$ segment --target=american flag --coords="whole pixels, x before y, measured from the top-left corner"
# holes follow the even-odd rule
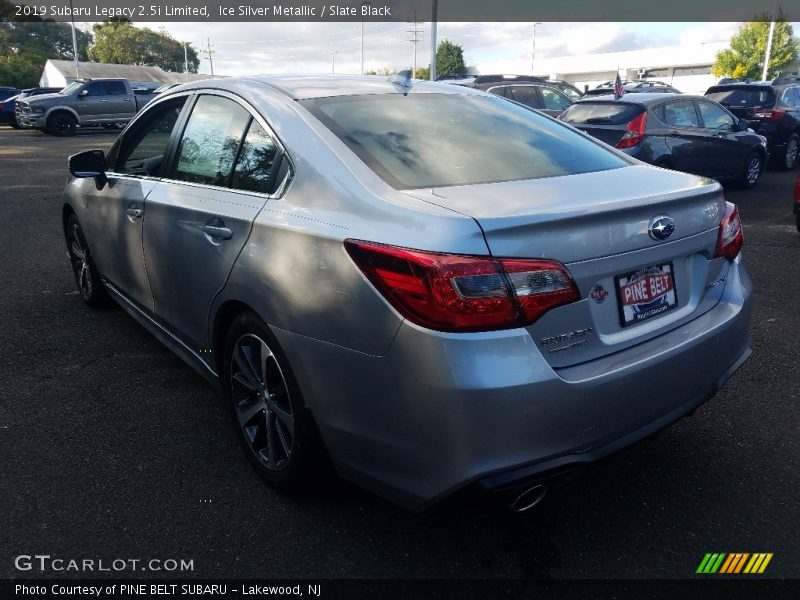
[[[617,72],[614,84],[614,95],[616,100],[620,99],[624,93],[623,85],[618,70]]]

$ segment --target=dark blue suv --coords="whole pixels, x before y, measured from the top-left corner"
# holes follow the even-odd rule
[[[682,94],[639,93],[624,95],[619,101],[612,96],[596,96],[580,100],[565,110],[560,119],[640,160],[662,167],[736,182],[745,187],[753,187],[762,174],[768,157],[766,139],[748,128],[748,122],[738,118],[718,103],[703,97]]]

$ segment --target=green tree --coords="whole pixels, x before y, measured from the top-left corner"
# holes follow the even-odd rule
[[[148,66],[157,66],[167,71],[184,72],[184,48],[182,43],[176,40],[165,30],[156,31],[146,27],[135,27],[127,20],[118,19],[93,25],[95,44],[89,48],[89,58],[102,63],[125,64]],[[196,73],[200,62],[196,50],[188,43],[187,52],[189,72]]]
[[[430,78],[430,65],[425,67],[417,67],[414,74],[414,79],[427,80]]]
[[[462,47],[445,39],[438,44],[436,54],[436,69],[437,75],[464,75],[467,71],[464,60]]]
[[[5,85],[23,88],[37,86],[47,59],[74,60],[71,28],[69,24],[43,20],[37,17],[28,17],[23,21],[16,18],[13,6],[8,0],[0,0],[0,81]],[[76,34],[79,60],[88,60],[87,50],[92,38],[91,34],[77,29]]]
[[[717,53],[712,72],[715,76],[728,76],[738,78],[760,79],[762,75],[770,25],[768,14],[763,14],[761,20],[745,22],[741,25],[738,33],[731,38],[730,47]],[[776,77],[781,68],[795,60],[798,53],[798,45],[793,36],[793,30],[783,14],[779,14],[778,21],[776,19],[768,70],[768,78]]]

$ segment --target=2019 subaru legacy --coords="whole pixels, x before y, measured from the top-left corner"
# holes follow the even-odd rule
[[[459,491],[478,490],[512,493],[520,510],[535,503],[545,491],[541,481],[565,468],[592,462],[663,428],[706,402],[748,357],[751,284],[740,255],[743,239],[739,214],[714,180],[649,167],[555,120],[482,92],[452,85],[363,77],[282,76],[193,82],[164,92],[128,125],[107,155],[97,150],[72,156],[63,207],[64,234],[81,296],[90,305],[110,296],[223,393],[247,457],[262,476],[282,489],[302,488],[328,456],[338,474],[411,509],[420,510]]]

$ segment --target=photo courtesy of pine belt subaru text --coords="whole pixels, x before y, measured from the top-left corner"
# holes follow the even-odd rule
[[[494,493],[524,508],[539,501],[557,474],[592,463],[673,423],[710,399],[750,354],[751,283],[742,260],[743,235],[739,213],[715,180],[651,167],[559,121],[498,96],[460,86],[410,80],[402,74],[391,80],[379,77],[282,76],[195,82],[164,91],[134,118],[107,153],[94,149],[70,157],[62,217],[68,252],[82,299],[91,306],[113,299],[222,393],[246,456],[261,475],[281,490],[306,489],[329,464],[339,476],[419,512],[446,498]]]

